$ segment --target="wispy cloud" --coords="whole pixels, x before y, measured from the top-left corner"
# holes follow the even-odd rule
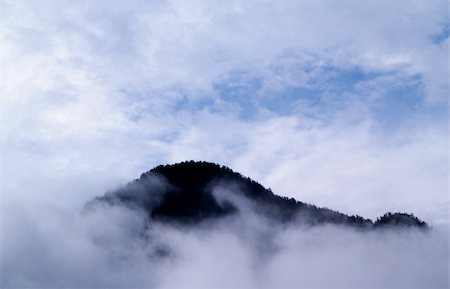
[[[232,202],[239,202],[239,214],[197,227],[179,228],[158,223],[147,222],[144,213],[121,206],[109,206],[104,203],[98,203],[81,213],[69,214],[46,207],[28,206],[25,211],[22,207],[8,207],[6,213],[7,221],[2,230],[10,236],[2,242],[2,288],[62,288],[66,287],[89,288],[178,288],[182,287],[209,288],[290,288],[294,287],[321,288],[359,288],[364,287],[387,288],[397,287],[418,288],[448,288],[448,249],[446,236],[434,230],[426,232],[415,230],[381,230],[365,232],[348,228],[323,226],[308,228],[296,223],[289,226],[276,226],[251,208],[250,201],[223,191],[222,187],[217,187],[216,197],[221,194]]]
[[[45,5],[30,1],[3,1],[1,5],[0,88],[0,125],[2,157],[1,175],[4,198],[20,201],[26,199],[82,203],[91,196],[134,177],[157,164],[188,159],[204,159],[226,164],[270,186],[277,192],[345,211],[370,216],[389,210],[412,211],[432,222],[446,222],[448,201],[446,177],[448,173],[447,155],[448,40],[442,27],[447,27],[447,1],[417,1],[405,5],[398,1],[315,1],[251,1],[247,2],[173,1],[90,2],[48,1]]]

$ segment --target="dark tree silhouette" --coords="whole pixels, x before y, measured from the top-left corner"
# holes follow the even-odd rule
[[[427,224],[412,214],[400,213],[393,213],[389,212],[378,218],[377,219],[374,224],[374,227],[379,228],[387,227],[391,226],[398,227],[396,226],[413,227],[426,228]]]
[[[332,224],[349,226],[361,229],[403,227],[428,228],[427,224],[411,214],[397,213],[388,213],[379,218],[375,222],[357,215],[349,216],[342,213],[325,208],[321,208],[289,198],[276,195],[269,189],[265,188],[260,184],[224,166],[207,162],[188,161],[170,165],[160,165],[143,174],[136,180],[117,190],[106,194],[96,200],[113,204],[121,204],[145,210],[151,220],[160,222],[184,224],[194,224],[207,220],[212,220],[226,216],[239,213],[239,206],[226,198],[219,201],[214,194],[214,189],[220,187],[226,189],[225,194],[235,194],[252,202],[255,212],[273,220],[281,222],[297,222],[308,225]]]

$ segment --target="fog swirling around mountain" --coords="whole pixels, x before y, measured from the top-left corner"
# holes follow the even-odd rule
[[[71,215],[47,211],[45,219],[32,219],[23,212],[16,212],[16,217],[4,231],[21,230],[3,244],[2,263],[2,288],[44,287],[49,288],[326,288],[448,288],[448,240],[446,236],[412,214],[400,213],[388,213],[374,220],[353,216],[276,195],[272,191],[228,168],[211,163],[190,161],[171,165],[159,166],[143,174],[136,180],[89,201],[80,213]]]

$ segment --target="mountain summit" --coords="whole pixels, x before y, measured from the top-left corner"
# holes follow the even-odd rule
[[[363,229],[390,228],[395,227],[409,228],[414,227],[424,229],[428,228],[427,224],[411,214],[399,213],[388,213],[374,221],[358,216],[351,216],[325,208],[321,208],[289,198],[276,195],[269,189],[265,188],[260,184],[235,172],[227,167],[207,162],[188,161],[170,165],[160,165],[143,174],[139,178],[116,190],[95,199],[100,202],[105,202],[111,205],[122,205],[145,211],[148,216],[149,220],[173,224],[192,225],[205,221],[212,221],[229,216],[250,213],[257,214],[277,222],[285,223],[296,222],[309,226],[328,224],[348,226]]]

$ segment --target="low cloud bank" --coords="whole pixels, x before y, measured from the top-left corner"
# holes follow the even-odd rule
[[[361,231],[345,227],[329,226],[308,227],[297,225],[280,225],[254,212],[251,203],[236,198],[227,200],[240,203],[239,214],[209,222],[205,222],[193,227],[170,225],[148,221],[144,212],[123,206],[99,203],[73,214],[53,208],[39,206],[8,204],[6,211],[2,212],[1,288],[216,288],[448,288],[448,237],[438,230],[422,231],[412,229]],[[223,188],[217,188],[215,195],[223,196]]]

